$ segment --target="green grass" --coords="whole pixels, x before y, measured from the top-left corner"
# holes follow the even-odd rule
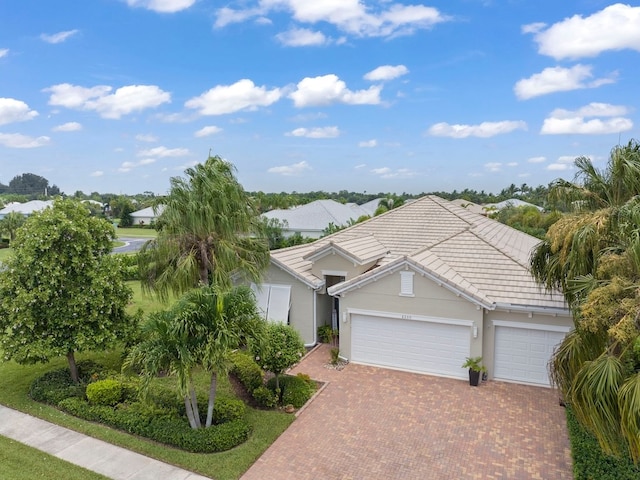
[[[115,241],[111,243],[114,249],[115,248],[120,247],[125,245],[125,242],[121,241]]]
[[[12,361],[0,364],[0,403],[10,407],[60,425],[180,467],[220,480],[237,480],[293,421],[294,416],[275,411],[247,409],[247,419],[254,429],[247,442],[229,451],[213,454],[197,454],[185,452],[73,417],[54,408],[31,400],[28,394],[29,388],[34,379],[48,371],[66,366],[66,358],[56,358],[47,364],[27,365],[19,365]],[[142,295],[139,282],[127,282],[135,292],[131,307],[132,312],[139,307],[147,312],[168,307],[153,298]],[[77,360],[91,359],[101,363],[109,368],[119,370],[121,359],[119,352],[77,354]],[[231,388],[228,382],[220,379],[218,392],[223,395],[231,396]],[[65,474],[41,478],[75,478]],[[0,469],[0,478],[14,479],[10,475],[5,477]]]
[[[36,449],[27,446],[8,438],[0,436],[0,478],[10,480],[32,480],[37,478],[46,479],[87,480],[106,480],[106,477],[72,464]]]
[[[12,248],[3,248],[1,249],[0,250],[0,261],[2,261],[6,259],[12,252]]]
[[[171,303],[164,303],[155,297],[148,294],[143,294],[140,281],[129,281],[125,283],[133,290],[133,297],[132,302],[129,308],[129,313],[133,314],[138,309],[142,309],[145,314],[168,308]]]
[[[116,232],[118,237],[129,237],[152,238],[157,238],[157,231],[153,229],[141,228],[117,228]]]

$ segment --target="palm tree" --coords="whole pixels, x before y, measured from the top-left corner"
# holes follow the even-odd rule
[[[550,363],[551,377],[575,412],[577,419],[593,433],[606,453],[619,456],[626,449],[636,463],[640,457],[640,318],[640,143],[632,139],[627,145],[614,147],[605,170],[597,170],[587,157],[576,158],[575,165],[578,172],[574,181],[556,180],[550,191],[550,199],[571,211],[550,228],[545,239],[534,252],[531,259],[531,269],[535,278],[547,288],[561,288],[573,312],[575,328],[564,340],[554,354]]]
[[[264,329],[264,325],[257,311],[252,291],[243,285],[225,293],[220,293],[216,287],[204,287],[190,291],[170,309],[152,314],[143,329],[143,341],[131,349],[124,366],[141,368],[144,380],[142,388],[147,389],[151,380],[163,371],[175,377],[178,383],[178,390],[183,399],[190,426],[195,429],[202,427],[193,379],[194,369],[203,369],[211,375],[205,428],[211,426],[214,411],[218,377],[227,375],[231,366],[229,357],[231,352],[253,342],[261,345]]]
[[[16,212],[9,212],[0,222],[0,232],[7,232],[9,235],[10,243],[13,243],[17,230],[24,224],[26,220],[23,214]]]
[[[156,206],[165,206],[158,222],[162,226],[157,238],[148,242],[141,251],[139,257],[141,275],[144,291],[154,291],[161,299],[166,300],[170,292],[179,295],[199,285],[213,284],[228,289],[231,285],[231,275],[238,272],[257,282],[269,263],[269,247],[264,231],[264,225],[245,191],[235,178],[233,166],[219,157],[208,157],[206,162],[185,170],[186,178],[175,177],[171,179],[171,191],[166,197],[157,199]]]

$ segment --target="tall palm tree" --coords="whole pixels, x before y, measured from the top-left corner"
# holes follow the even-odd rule
[[[5,232],[9,234],[10,243],[13,243],[17,230],[25,223],[26,219],[24,215],[18,212],[9,212],[0,222],[0,232]]]
[[[531,256],[531,269],[535,279],[548,288],[561,288],[573,312],[575,328],[565,339],[553,355],[550,366],[551,377],[575,412],[577,419],[593,433],[605,453],[619,455],[626,449],[636,463],[640,460],[640,309],[640,144],[632,139],[627,145],[614,147],[605,170],[598,170],[588,158],[580,157],[575,162],[577,173],[574,182],[559,180],[552,185],[550,199],[571,211],[551,227],[545,239]]]
[[[205,428],[212,426],[218,378],[227,375],[231,366],[229,355],[235,350],[253,342],[260,344],[263,340],[264,325],[257,311],[252,291],[246,285],[223,293],[215,286],[192,290],[182,297],[171,309],[152,314],[143,330],[143,341],[133,347],[124,366],[135,366],[142,370],[144,380],[143,387],[147,388],[151,380],[161,372],[167,372],[176,377],[179,392],[183,398],[190,426],[195,429],[202,427],[193,379],[194,369],[203,369],[211,375]]]
[[[162,226],[157,238],[148,242],[141,251],[139,257],[141,275],[144,291],[152,291],[163,299],[167,299],[170,292],[179,295],[199,285],[215,284],[223,288],[231,287],[231,273],[243,274],[253,281],[258,281],[269,263],[269,250],[263,223],[250,199],[234,175],[234,167],[219,157],[215,156],[185,171],[186,178],[175,177],[171,179],[171,188],[167,197],[157,199],[156,205],[165,207],[157,222]]]

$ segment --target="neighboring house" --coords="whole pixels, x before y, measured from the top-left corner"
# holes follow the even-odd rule
[[[456,205],[465,208],[469,211],[482,215],[487,216],[487,210],[485,206],[477,204],[473,202],[462,199],[455,199],[450,202]]]
[[[284,210],[272,210],[263,214],[263,217],[269,219],[275,218],[286,225],[283,229],[283,236],[288,237],[298,233],[304,237],[315,238],[320,238],[323,234],[323,232],[331,223],[339,227],[347,226],[350,221],[354,221],[363,216],[370,216],[371,214],[356,204],[344,204],[331,200],[317,200],[310,203]]]
[[[132,219],[132,225],[149,225],[155,222],[165,208],[161,205],[155,208],[153,207],[148,207],[131,213],[130,215]]]
[[[43,201],[39,200],[33,200],[23,203],[13,203],[0,210],[0,220],[4,219],[4,218],[8,213],[15,212],[19,213],[27,217],[33,213],[39,211],[43,210],[48,207],[54,205],[52,200]]]
[[[498,203],[488,204],[484,205],[484,207],[487,211],[492,212],[498,211],[510,207],[516,207],[514,208],[523,207],[534,207],[542,213],[545,209],[539,206],[516,198],[512,198]]]
[[[503,224],[474,213],[436,196],[425,197],[314,242],[271,252],[271,263],[262,285],[255,290],[262,293],[262,312],[268,312],[271,307],[267,292],[277,291],[274,311],[299,331],[308,346],[317,343],[317,326],[328,324],[339,329],[340,355],[352,362],[465,379],[467,371],[461,367],[466,357],[482,356],[489,378],[548,386],[547,363],[555,347],[572,327],[572,318],[560,292],[549,293],[541,289],[529,273],[529,255],[539,240]]]

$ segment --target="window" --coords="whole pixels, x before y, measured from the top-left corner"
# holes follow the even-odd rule
[[[409,271],[401,271],[400,274],[401,283],[400,288],[400,296],[414,296],[414,286],[413,281],[415,272]]]

